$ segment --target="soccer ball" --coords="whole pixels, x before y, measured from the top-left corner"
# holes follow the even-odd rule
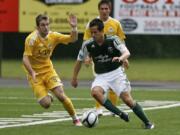
[[[87,111],[83,113],[81,120],[82,124],[86,127],[90,128],[95,127],[98,123],[98,117],[95,111],[91,110],[89,111]]]

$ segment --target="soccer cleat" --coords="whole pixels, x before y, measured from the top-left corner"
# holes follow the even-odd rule
[[[145,129],[154,129],[155,126],[153,126],[155,125],[149,122],[146,124],[145,125]]]
[[[119,114],[120,118],[127,122],[129,122],[129,117],[128,113],[123,112]]]
[[[73,124],[76,126],[82,126],[82,124],[80,120],[79,119],[75,119],[74,121],[73,119]]]
[[[97,112],[98,117],[103,116],[103,109],[99,108],[100,109],[96,109],[96,114]]]

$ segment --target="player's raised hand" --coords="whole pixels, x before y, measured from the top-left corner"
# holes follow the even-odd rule
[[[68,21],[72,28],[73,27],[77,27],[77,18],[74,14],[70,14],[69,16],[69,20]]]

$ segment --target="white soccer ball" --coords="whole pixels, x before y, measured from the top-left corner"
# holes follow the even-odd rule
[[[98,117],[96,112],[92,110],[88,111],[87,111],[83,113],[81,120],[82,124],[86,127],[90,128],[95,127],[98,123]]]

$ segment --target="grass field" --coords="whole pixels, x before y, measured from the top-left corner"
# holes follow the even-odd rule
[[[180,131],[179,127],[180,123],[180,107],[175,107],[171,108],[153,110],[146,111],[150,119],[155,123],[156,127],[154,130],[144,130],[141,126],[141,122],[137,119],[133,113],[130,113],[130,117],[131,119],[130,123],[126,123],[118,118],[110,116],[105,116],[99,119],[99,124],[94,128],[90,129],[83,127],[74,127],[71,121],[66,121],[35,125],[31,126],[7,128],[0,129],[0,135],[62,135],[93,135],[91,134],[98,135],[109,135],[107,134],[115,135],[119,134],[126,135],[169,135],[167,134],[176,135],[180,135]],[[3,121],[2,122],[2,118],[23,118],[22,115],[29,115],[33,116],[33,114],[42,114],[43,112],[47,112],[51,113],[54,111],[62,111],[64,110],[57,100],[54,101],[50,109],[46,110],[42,109],[36,102],[36,101],[33,97],[32,92],[30,88],[0,88],[0,125],[1,127],[3,122],[8,122],[7,120]],[[180,90],[155,90],[151,91],[151,90],[146,91],[136,90],[131,93],[138,101],[150,100],[161,101],[180,101]],[[72,100],[77,110],[78,109],[87,108],[91,108],[94,106],[94,102],[90,95],[90,91],[86,88],[81,88],[77,89],[67,89],[66,92],[73,100]],[[57,119],[52,117],[49,119]],[[10,124],[16,124],[15,122]]]
[[[129,60],[130,64],[130,68],[127,71],[128,77],[131,81],[132,80],[157,81],[180,81],[180,70],[179,72],[180,66],[180,60],[178,59],[131,59]],[[2,76],[6,78],[8,77],[12,78],[25,78],[25,73],[23,72],[22,65],[21,61],[7,60],[3,60],[2,65]],[[62,79],[71,79],[75,60],[54,60],[53,62],[55,67],[60,75]],[[91,67],[87,68],[84,65],[79,75],[80,80],[81,79],[85,79],[89,80],[89,79],[93,78]]]
[[[136,90],[132,92],[132,93],[136,100],[144,105],[144,109],[148,109],[149,105],[155,104],[155,107],[150,106],[152,110],[145,110],[149,117],[155,124],[155,130],[144,130],[141,125],[142,124],[138,118],[134,114],[130,112],[130,122],[126,123],[118,118],[110,116],[105,116],[99,119],[99,124],[94,128],[90,129],[83,127],[74,127],[72,123],[69,119],[61,104],[56,99],[53,103],[50,109],[46,110],[40,107],[33,96],[31,88],[9,88],[0,86],[0,135],[93,135],[150,135],[180,135],[180,131],[179,127],[180,123],[180,106],[172,107],[168,107],[169,102],[173,106],[175,103],[180,104],[180,90],[146,90],[148,91]],[[156,81],[180,81],[180,63],[179,59],[136,59],[130,60],[130,67],[127,71],[128,77],[131,80]],[[71,97],[75,107],[80,117],[84,108],[94,108],[94,100],[91,98],[89,88],[78,88],[76,89],[68,88],[65,89],[68,96]],[[21,61],[7,60],[3,60],[2,65],[2,76],[6,78],[18,78],[22,79],[25,78],[25,74],[22,69]],[[73,72],[74,60],[55,60],[54,65],[61,77],[61,79],[65,79],[70,80]],[[91,67],[87,68],[84,65],[80,73],[79,79],[86,79],[88,80],[93,78],[92,74]],[[161,109],[158,107],[163,107],[158,103],[163,103],[165,109]],[[6,127],[14,125],[18,127]],[[33,123],[35,125],[30,125],[29,123]],[[43,122],[46,124],[39,124]],[[28,126],[21,126],[26,124]],[[3,126],[7,128],[2,128]]]

